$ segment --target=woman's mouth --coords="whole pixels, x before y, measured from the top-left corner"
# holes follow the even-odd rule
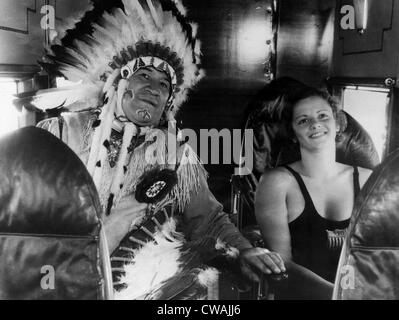
[[[311,138],[314,139],[314,138],[318,138],[327,134],[327,131],[317,131],[319,132],[315,132],[308,136]]]

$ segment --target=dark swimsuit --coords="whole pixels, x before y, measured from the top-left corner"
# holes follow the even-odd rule
[[[315,207],[301,176],[294,170],[288,166],[283,166],[290,171],[297,181],[305,201],[305,206],[303,212],[296,219],[289,223],[289,227],[291,239],[291,244],[293,261],[309,269],[328,281],[334,282],[340,254],[347,229],[351,218],[340,221],[335,221],[324,218],[318,213]],[[355,199],[360,189],[358,168],[354,167],[353,177],[354,191]]]

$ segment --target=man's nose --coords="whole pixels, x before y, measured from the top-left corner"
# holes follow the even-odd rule
[[[148,92],[152,94],[153,95],[157,96],[160,95],[160,85],[153,81],[152,81],[148,84],[147,88]]]

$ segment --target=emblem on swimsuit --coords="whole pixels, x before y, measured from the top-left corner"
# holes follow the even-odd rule
[[[347,229],[336,229],[332,231],[328,230],[326,230],[327,234],[328,244],[328,248],[331,249],[338,249],[342,247],[347,231]]]

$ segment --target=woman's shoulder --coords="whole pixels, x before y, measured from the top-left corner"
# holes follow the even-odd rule
[[[260,179],[260,186],[267,187],[274,187],[272,188],[279,191],[286,190],[296,181],[293,176],[285,166],[281,166],[274,168],[265,170]]]
[[[356,167],[358,172],[359,178],[359,184],[361,188],[368,179],[373,171],[367,168],[360,167],[354,166],[349,165],[340,163],[343,169],[344,170],[350,173],[354,172],[354,171]]]
[[[277,167],[275,168],[266,170],[263,174],[258,185],[255,197],[255,206],[258,212],[262,214],[263,217],[269,216],[278,217],[286,216],[287,212],[287,200],[289,196],[293,192],[294,188],[295,179],[286,167]]]

